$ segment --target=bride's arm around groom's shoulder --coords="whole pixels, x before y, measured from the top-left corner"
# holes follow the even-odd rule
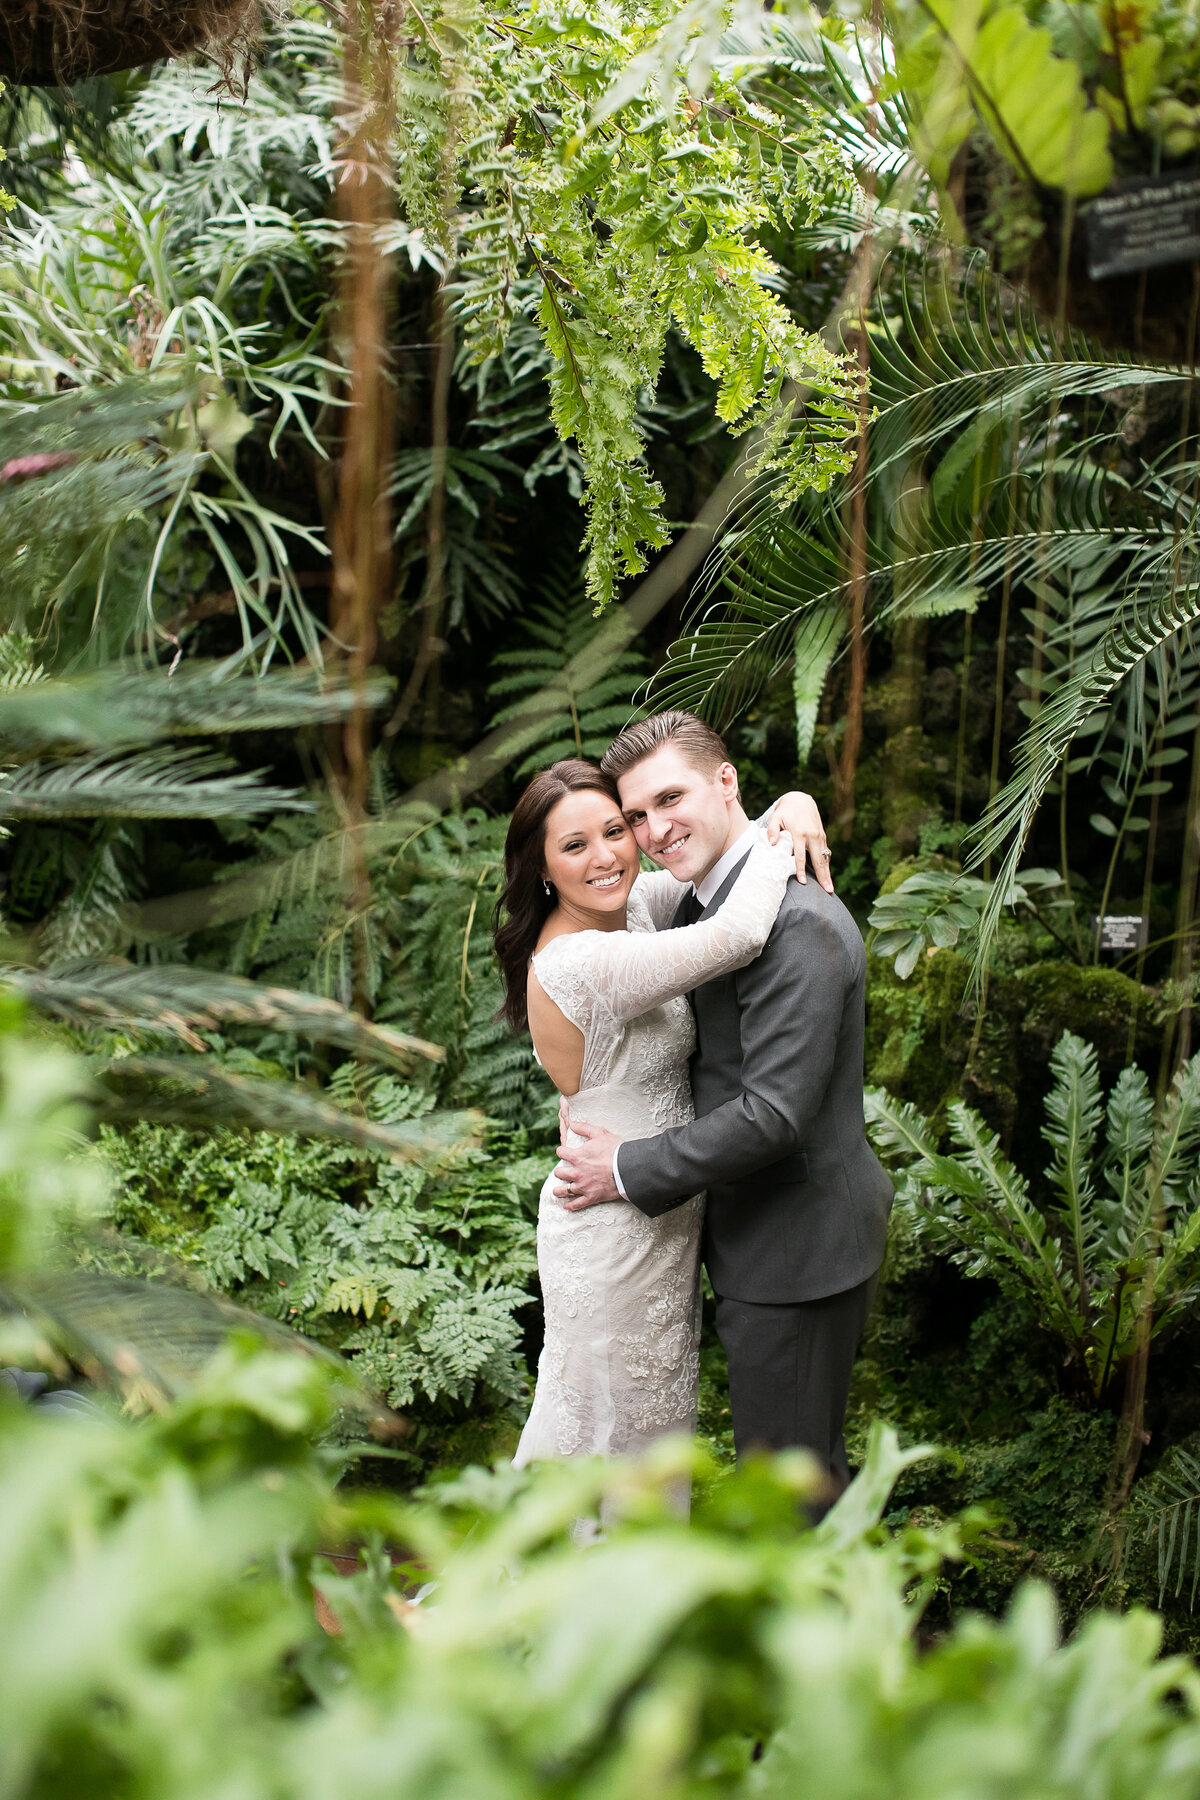
[[[534,971],[541,986],[572,1021],[585,1031],[598,1014],[619,1025],[666,1001],[690,992],[697,984],[742,967],[758,955],[771,932],[794,870],[791,840],[785,833],[774,846],[764,840],[754,846],[724,904],[709,918],[674,931],[591,931],[565,934],[553,940],[534,957]],[[678,896],[681,888],[668,874]]]
[[[807,883],[807,869],[810,864],[818,882],[829,894],[834,891],[829,869],[828,847],[820,812],[811,796],[794,789],[782,795],[754,823],[765,832],[770,842],[777,841],[781,833],[787,832],[793,841],[796,878],[803,884]],[[666,870],[642,870],[634,884],[635,908],[642,908],[646,919],[655,931],[669,928],[690,888]]]

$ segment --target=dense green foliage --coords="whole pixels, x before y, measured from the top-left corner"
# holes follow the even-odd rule
[[[947,1109],[954,1154],[943,1154],[927,1118],[877,1090],[868,1095],[868,1119],[877,1145],[905,1173],[901,1198],[919,1235],[928,1236],[972,1275],[992,1277],[1029,1326],[1055,1335],[1065,1369],[1097,1398],[1125,1375],[1128,1358],[1194,1305],[1200,1266],[1200,1170],[1195,1153],[1200,1136],[1200,1057],[1182,1067],[1163,1106],[1156,1112],[1145,1075],[1137,1066],[1121,1070],[1105,1105],[1093,1047],[1066,1031],[1050,1056],[1053,1084],[1046,1099],[1043,1137],[1051,1159],[1045,1170],[1045,1191],[1035,1198],[1028,1180],[1000,1151],[998,1138],[972,1109],[956,1101]]]
[[[103,1130],[99,1148],[117,1183],[110,1219],[114,1227],[176,1257],[211,1285],[347,1354],[357,1374],[392,1405],[407,1410],[413,1402],[477,1402],[481,1411],[521,1395],[524,1375],[514,1314],[528,1302],[528,1281],[535,1265],[530,1198],[542,1184],[547,1158],[526,1155],[522,1133],[495,1133],[486,1150],[460,1150],[440,1167],[428,1157],[420,1168],[348,1146],[142,1124],[125,1131]],[[428,1110],[433,1096],[406,1088],[389,1076],[349,1077],[333,1081],[334,1097],[361,1105],[369,1119],[388,1125]],[[428,1403],[419,1408],[423,1420],[439,1416]]]
[[[1195,1676],[1183,1660],[1156,1661],[1157,1627],[1149,1614],[1097,1615],[1073,1643],[1060,1644],[1050,1593],[1030,1585],[1002,1622],[966,1621],[927,1654],[917,1650],[922,1598],[963,1540],[953,1527],[880,1538],[875,1524],[902,1459],[884,1436],[859,1483],[818,1532],[794,1528],[800,1470],[751,1468],[716,1487],[684,1529],[664,1495],[682,1453],[634,1469],[550,1468],[536,1480],[476,1472],[405,1510],[335,1494],[302,1435],[320,1417],[324,1396],[304,1368],[231,1356],[187,1402],[137,1432],[114,1420],[48,1426],[3,1411],[5,1515],[21,1523],[9,1540],[9,1616],[0,1682],[8,1714],[0,1776],[9,1795],[146,1791],[169,1797],[216,1784],[249,1795],[644,1795],[647,1783],[681,1796],[774,1794],[835,1796],[1125,1792],[1166,1800],[1192,1792],[1200,1756]],[[313,1554],[380,1528],[403,1534],[417,1568],[394,1571],[376,1549],[348,1579]],[[615,1515],[604,1542],[583,1551],[572,1539],[572,1521],[604,1500]],[[343,1627],[324,1639],[312,1615],[314,1583]],[[420,1606],[405,1599],[417,1570],[433,1591]]]
[[[1029,1570],[1052,1581],[1072,1627],[1097,1598],[1161,1599],[1179,1641],[1194,1637],[1200,1419],[1190,1282],[1146,1254],[1146,1281],[1164,1284],[1145,1397],[1147,1444],[1122,1492],[1120,1386],[1104,1373],[1136,1337],[1130,1271],[1143,1252],[1156,1251],[1155,1160],[1178,1071],[1193,1068],[1199,771],[1194,617],[1194,429],[1185,345],[1070,335],[1037,279],[1037,245],[1057,268],[1055,192],[1084,194],[1107,156],[1181,155],[1195,104],[1186,10],[923,7],[894,20],[900,63],[871,20],[852,26],[799,9],[733,16],[721,5],[487,15],[451,3],[408,18],[393,91],[398,213],[379,229],[388,282],[385,372],[396,420],[387,484],[394,557],[376,642],[381,678],[347,697],[334,665],[328,547],[335,541],[352,354],[340,307],[346,117],[333,27],[304,7],[271,39],[243,102],[173,63],[55,96],[9,96],[16,206],[0,229],[1,788],[7,979],[91,1058],[109,1124],[70,1182],[107,1167],[106,1231],[71,1240],[123,1330],[136,1322],[128,1287],[149,1272],[159,1325],[184,1337],[176,1295],[295,1326],[351,1363],[409,1416],[400,1456],[370,1466],[402,1488],[420,1468],[503,1452],[519,1419],[538,1333],[531,1204],[554,1143],[554,1101],[526,1040],[504,1033],[489,938],[508,812],[527,772],[566,751],[595,755],[649,685],[726,723],[752,807],[800,779],[833,826],[838,887],[870,937],[868,1076],[919,1113],[921,1153],[948,1178],[901,1214],[854,1392],[852,1453],[861,1460],[873,1419],[953,1454],[898,1470],[889,1521],[917,1535],[863,1553],[861,1587],[845,1585],[816,1538],[773,1537],[787,1476],[703,1472],[695,1533],[648,1515],[590,1556],[666,1611],[620,1662],[632,1611],[599,1613],[608,1577],[562,1540],[605,1477],[492,1478],[437,1508],[373,1513],[333,1498],[300,1435],[329,1418],[319,1367],[224,1360],[204,1393],[139,1436],[122,1425],[74,1449],[28,1451],[60,1503],[30,1540],[28,1593],[70,1535],[66,1521],[95,1508],[96,1584],[180,1495],[198,1563],[173,1589],[148,1546],[130,1580],[140,1658],[116,1699],[101,1685],[75,1688],[29,1728],[41,1794],[68,1781],[74,1757],[110,1792],[214,1781],[474,1792],[1061,1791],[1187,1787],[1190,1678],[1150,1663],[1152,1628],[1140,1614],[1058,1649]],[[463,1538],[464,1601],[446,1602],[445,1644],[422,1665],[379,1560],[341,1593],[341,1645],[317,1637],[302,1557],[378,1527],[443,1572]],[[693,592],[591,612],[714,493],[738,494]],[[1083,1105],[1056,1188],[1037,1137],[1068,1029],[1097,1051],[1074,1074]],[[1120,1093],[1138,1148],[1123,1214],[1090,1123],[1098,1082]],[[348,828],[341,729],[357,701],[372,707],[364,826]],[[720,1348],[709,1333],[701,1421],[724,1467],[730,1447]],[[985,1504],[1003,1524],[934,1573],[943,1520]],[[1126,1728],[1089,1695],[1108,1671],[1122,1698],[1183,1684],[1177,1712],[1151,1699]],[[1149,942],[1108,957],[1095,918],[1144,914]],[[244,1508],[227,1560],[205,1559],[208,1509]],[[754,1739],[799,1719],[810,1756],[796,1768],[783,1738],[747,1772]],[[899,1589],[920,1573],[935,1590],[916,1647]],[[1014,1207],[1050,1276],[1035,1289],[1009,1236]],[[1102,1737],[1081,1775],[1061,1759],[1083,1713]],[[1134,38],[1143,121],[1113,112]],[[568,1742],[558,1658],[591,1712]],[[529,1562],[537,1590],[488,1585],[506,1558]],[[241,1709],[196,1670],[246,1669]],[[846,346],[870,380],[869,418],[839,360]],[[755,479],[722,485],[748,427]],[[514,1674],[514,1656],[544,1668],[553,1706]],[[995,106],[954,45],[982,46]]]

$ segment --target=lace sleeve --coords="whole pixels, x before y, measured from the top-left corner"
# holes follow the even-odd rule
[[[570,1020],[585,1031],[599,1012],[616,1022],[624,1022],[719,975],[745,966],[761,951],[772,929],[795,863],[790,837],[783,833],[777,845],[755,844],[726,900],[711,918],[686,927],[664,932],[581,932],[554,939],[534,959],[534,968],[541,986]]]
[[[644,907],[652,929],[658,931],[669,927],[681,902],[689,892],[688,884],[679,881],[666,870],[639,873],[634,884],[633,892]]]

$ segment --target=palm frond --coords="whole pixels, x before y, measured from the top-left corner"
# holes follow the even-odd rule
[[[206,1047],[197,1033],[219,1031],[222,1026],[243,1025],[296,1034],[334,1045],[352,1054],[400,1068],[410,1067],[415,1056],[444,1061],[443,1047],[372,1022],[326,998],[277,987],[265,987],[243,978],[190,965],[136,965],[120,960],[61,962],[39,970],[0,965],[0,984],[16,989],[39,1011],[73,1024],[176,1037],[202,1053]]]
[[[93,1061],[89,1066],[100,1095],[99,1117],[113,1123],[134,1119],[189,1126],[236,1125],[276,1133],[327,1138],[404,1162],[437,1161],[477,1141],[482,1125],[481,1115],[468,1111],[428,1115],[408,1122],[386,1125],[347,1112],[302,1085],[243,1074],[207,1058],[124,1056]]]
[[[1178,1600],[1187,1588],[1189,1610],[1194,1610],[1200,1583],[1200,1454],[1180,1444],[1171,1449],[1146,1483],[1136,1490],[1133,1506],[1133,1522],[1141,1537],[1156,1547],[1160,1607],[1169,1591]]]
[[[997,853],[1006,845],[997,878],[981,914],[974,970],[978,981],[1038,810],[1080,728],[1105,704],[1123,681],[1158,649],[1200,619],[1200,578],[1180,572],[1196,546],[1177,537],[1172,548],[1165,540],[1152,562],[1177,561],[1169,573],[1175,579],[1161,592],[1143,600],[1135,588],[1118,609],[1116,618],[1076,673],[1052,695],[1016,747],[1014,774],[990,805],[973,838],[973,865]]]
[[[234,772],[229,760],[206,752],[157,750],[116,758],[88,755],[57,763],[36,761],[0,774],[0,818],[43,819],[99,817],[190,818],[247,817],[266,812],[311,810],[311,802],[294,790],[264,786],[253,773]]]
[[[97,674],[0,689],[0,742],[20,746],[76,745],[97,749],[151,742],[159,737],[299,728],[342,718],[360,708],[374,709],[385,702],[392,683],[378,675],[359,685],[338,684],[308,670],[272,672],[262,676],[240,673],[223,663],[184,663],[176,670],[110,667]]]
[[[1160,562],[1177,528],[1177,510],[1160,490],[1159,478],[1148,480],[1137,507],[1086,443],[1046,454],[1034,421],[1056,417],[1065,400],[1096,400],[1131,384],[1174,385],[1185,378],[1180,368],[1108,355],[1068,331],[1059,337],[1043,326],[1020,293],[973,264],[953,274],[946,262],[899,256],[880,287],[879,313],[871,322],[872,415],[867,462],[868,489],[890,491],[908,468],[937,457],[920,515],[896,532],[888,507],[886,533],[875,527],[867,546],[867,568],[876,608],[934,611],[969,605],[990,580],[1048,576],[1119,533],[1119,547],[1150,563]],[[767,477],[742,503],[707,561],[687,627],[647,689],[654,707],[686,706],[721,724],[737,714],[789,660],[799,617],[843,601],[849,570],[848,542],[841,515],[845,489],[781,510],[777,482]],[[1015,480],[1007,450],[1016,420],[1037,453],[1025,452]]]

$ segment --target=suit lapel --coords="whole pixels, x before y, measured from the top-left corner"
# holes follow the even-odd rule
[[[689,911],[693,895],[688,893],[681,902],[672,921],[672,928],[684,926],[692,922],[701,922],[711,916],[728,896],[746,859],[742,858],[728,874],[711,901],[695,921],[689,919]],[[687,999],[694,1016],[698,1016],[696,1010],[696,989],[687,993]]]
[[[745,855],[728,873],[710,902],[705,907],[700,916],[701,921],[708,919],[720,906],[728,896],[742,869],[746,860]]]

